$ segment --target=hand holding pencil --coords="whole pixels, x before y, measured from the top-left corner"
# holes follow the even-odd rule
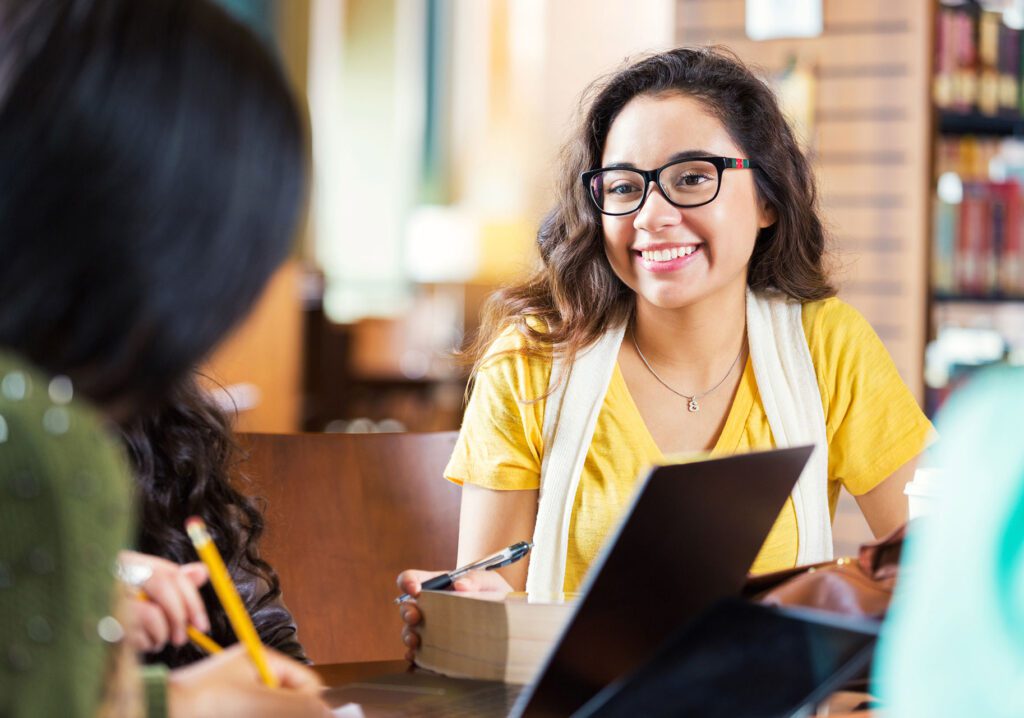
[[[119,575],[132,589],[133,600],[129,602],[125,621],[126,639],[135,650],[147,652],[159,652],[167,645],[181,646],[191,639],[195,643],[197,638],[210,630],[210,623],[199,589],[209,578],[203,563],[178,564],[160,557],[127,550],[118,554]],[[210,644],[200,646],[209,653]]]
[[[290,658],[262,645],[213,541],[201,520],[190,521],[187,530],[204,562],[181,566],[157,557],[125,551],[120,556],[122,579],[135,590],[131,613],[156,616],[152,631],[161,641],[160,646],[188,638],[213,656],[170,672],[168,679],[168,718],[250,718],[325,717],[330,714],[320,698],[324,686],[314,672]],[[197,590],[209,577],[240,642],[224,649],[198,630],[198,624],[208,630],[208,619]],[[133,629],[129,627],[129,638],[134,644]],[[137,630],[145,642],[146,634]]]
[[[171,673],[168,680],[168,705],[170,718],[222,718],[271,716],[281,718],[328,717],[329,711],[320,699],[323,685],[312,670],[277,652],[264,647],[223,561],[202,520],[193,516],[186,523],[186,530],[196,550],[209,572],[210,580],[239,640],[238,644],[219,651],[213,656]]]
[[[209,655],[212,655],[220,652],[224,649],[209,636],[199,630],[191,624],[187,624],[186,633],[190,641],[197,647]],[[145,602],[152,602],[153,599],[144,591],[140,590],[135,597],[139,600]]]
[[[323,683],[310,668],[270,648],[265,649],[268,665],[280,686],[270,689],[259,680],[244,646],[236,643],[216,655],[172,671],[168,678],[168,718],[329,718],[330,714],[321,699]]]

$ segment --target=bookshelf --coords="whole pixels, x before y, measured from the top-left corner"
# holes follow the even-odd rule
[[[946,135],[1005,136],[1024,136],[1024,116],[1016,115],[990,116],[975,112],[964,113],[948,110],[937,110],[937,130],[939,134]]]
[[[1024,315],[1024,97],[1021,17],[1015,16],[1015,2],[934,0],[932,100],[935,126],[930,189],[932,206],[929,257],[929,341],[925,357],[926,405],[931,412],[938,408],[951,391],[981,366],[1004,361],[1019,363],[1024,357]]]
[[[994,294],[989,296],[981,295],[974,295],[963,293],[948,293],[936,291],[932,293],[931,299],[934,303],[943,304],[963,303],[974,304],[990,305],[1010,303],[1024,303],[1024,296],[1020,295],[1014,295]]]

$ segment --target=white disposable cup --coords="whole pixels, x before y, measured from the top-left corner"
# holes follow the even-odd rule
[[[916,470],[913,480],[905,486],[904,492],[908,499],[908,519],[914,519],[931,513],[934,509],[945,481],[942,470],[933,468],[922,468]]]

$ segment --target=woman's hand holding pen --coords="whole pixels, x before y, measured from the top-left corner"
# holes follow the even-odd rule
[[[402,620],[405,624],[402,633],[402,639],[407,648],[406,659],[412,661],[419,644],[419,636],[415,628],[423,619],[414,599],[419,595],[423,582],[445,572],[439,571],[428,571],[411,569],[402,572],[398,577],[397,584],[400,590],[414,597],[400,604],[399,609]],[[482,591],[506,593],[514,591],[513,587],[498,572],[478,570],[469,572],[457,579],[453,585],[454,590],[469,592]]]
[[[422,620],[422,614],[413,599],[424,589],[435,590],[449,589],[466,592],[475,591],[497,592],[505,594],[516,590],[496,571],[519,561],[528,555],[533,546],[533,542],[522,540],[496,552],[448,572],[432,572],[417,570],[407,570],[398,575],[397,584],[404,593],[395,600],[400,606],[400,615],[405,625],[402,636],[404,643],[407,647],[406,658],[412,662],[420,640],[415,628]]]
[[[131,551],[120,551],[118,559],[123,576],[134,588],[144,590],[149,600],[134,597],[129,603],[126,635],[130,645],[136,650],[150,652],[160,651],[169,642],[177,647],[188,641],[187,629],[190,624],[205,633],[210,630],[209,618],[198,590],[208,579],[207,569],[201,562],[179,565],[159,557]],[[143,576],[142,580],[131,580],[133,572]]]
[[[317,675],[307,667],[270,648],[265,648],[268,666],[280,685],[277,689],[263,685],[252,661],[241,644],[235,644],[216,655],[191,665],[171,672],[168,679],[168,713],[170,718],[274,718],[309,717],[326,718],[331,714],[320,698],[323,687]]]

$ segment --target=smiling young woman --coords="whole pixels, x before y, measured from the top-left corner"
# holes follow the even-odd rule
[[[694,453],[717,455],[771,448],[779,435],[814,442],[820,447],[800,481],[802,498],[791,498],[767,538],[752,570],[769,571],[831,557],[831,516],[841,486],[855,495],[873,531],[882,535],[906,519],[902,492],[931,429],[874,331],[857,311],[835,298],[825,267],[825,240],[812,172],[769,88],[732,55],[719,49],[681,48],[642,59],[594,85],[575,136],[564,153],[555,206],[537,235],[544,266],[525,283],[500,291],[488,306],[482,331],[468,352],[475,362],[472,395],[446,478],[463,486],[459,563],[551,529],[537,523],[539,490],[562,471],[543,459],[557,441],[586,442],[589,447],[579,476],[570,477],[571,519],[567,543],[550,547],[564,571],[537,577],[541,555],[465,584],[480,587],[574,590],[626,507],[644,467]],[[566,369],[599,353],[609,378],[592,389],[598,412],[592,435],[562,437],[545,410],[576,375]],[[399,577],[404,589],[414,594],[424,573],[411,571]],[[411,605],[402,610],[408,624],[416,624],[419,614]]]

